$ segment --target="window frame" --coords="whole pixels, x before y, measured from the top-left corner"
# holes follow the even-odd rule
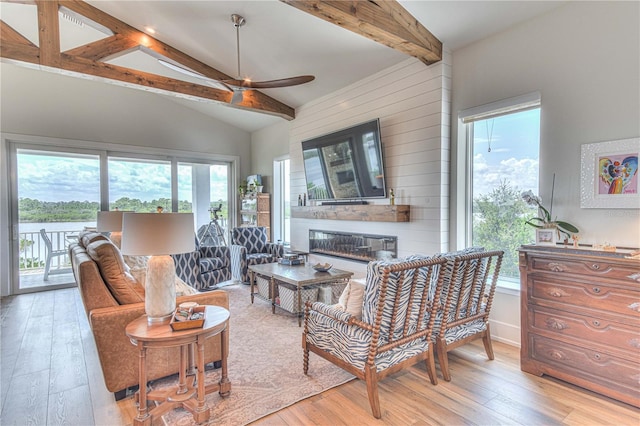
[[[540,92],[536,91],[522,95],[493,102],[466,109],[459,112],[458,116],[459,126],[464,132],[464,177],[459,185],[463,185],[464,201],[464,217],[462,221],[462,225],[458,225],[458,229],[463,237],[464,247],[472,245],[473,217],[473,185],[474,123],[478,121],[494,118],[538,108],[542,108]],[[515,295],[519,293],[519,280],[505,277],[500,277],[498,281],[498,287],[503,292]]]

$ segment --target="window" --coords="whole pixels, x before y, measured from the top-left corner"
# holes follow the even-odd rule
[[[97,211],[115,209],[140,212],[156,212],[159,205],[166,212],[194,212],[195,229],[204,228],[213,222],[213,210],[218,209],[218,223],[222,231],[215,234],[228,242],[228,229],[234,225],[237,208],[228,202],[232,194],[231,183],[237,164],[233,157],[190,158],[178,151],[133,147],[128,151],[106,151],[103,144],[73,141],[63,142],[40,138],[33,142],[30,137],[8,139],[8,171],[10,200],[9,216],[13,237],[10,242],[11,249],[7,258],[11,264],[12,293],[54,288],[75,285],[65,252],[68,243],[76,240],[81,231],[95,227]],[[51,263],[46,260],[53,251]]]
[[[482,246],[489,250],[505,250],[500,275],[503,286],[517,285],[519,279],[518,258],[518,248],[523,244],[530,244],[534,239],[534,229],[524,223],[531,212],[529,206],[522,200],[521,192],[530,190],[538,194],[540,130],[540,99],[538,93],[464,111],[460,115],[467,128],[469,177],[468,181],[467,245]]]
[[[167,161],[157,161],[110,157],[108,161],[109,187],[109,210],[116,210],[151,213],[157,211],[157,207],[162,207],[165,212],[172,212],[171,181],[171,163]]]
[[[273,210],[274,214],[273,221],[273,237],[275,241],[280,241],[287,244],[291,241],[290,228],[291,215],[290,208],[290,159],[288,158],[274,160],[274,181]]]

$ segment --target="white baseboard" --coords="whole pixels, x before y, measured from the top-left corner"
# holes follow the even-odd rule
[[[514,346],[519,347],[521,346],[520,341],[520,326],[493,320],[490,320],[491,334],[491,339],[497,341]]]

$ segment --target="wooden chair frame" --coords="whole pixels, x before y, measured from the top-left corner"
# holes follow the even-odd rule
[[[307,302],[305,310],[305,324],[302,341],[303,351],[303,371],[307,375],[309,366],[309,351],[335,364],[366,382],[368,397],[374,418],[381,418],[378,390],[378,382],[388,376],[421,361],[425,363],[431,383],[437,385],[434,346],[432,342],[432,334],[435,322],[436,313],[439,307],[438,299],[441,292],[446,258],[439,259],[420,259],[384,266],[379,287],[379,296],[375,310],[375,319],[372,324],[357,319],[351,315],[346,322],[343,316],[331,317],[323,307],[327,305]],[[312,311],[327,316],[338,322],[369,331],[371,336],[368,346],[368,354],[363,370],[314,345],[308,341],[309,327],[309,318]],[[414,342],[427,342],[426,350],[377,372],[376,357],[397,347]],[[410,295],[407,301],[408,306],[403,306],[400,302],[402,286],[410,285]],[[390,325],[381,330],[385,308],[390,311]],[[414,332],[409,330],[410,313],[417,315]],[[395,299],[388,300],[387,295],[390,285],[396,286]],[[404,323],[400,324],[398,320],[398,314],[402,309],[406,314]],[[414,269],[413,280],[405,279],[407,271]],[[399,273],[399,278],[390,284],[391,273]],[[421,289],[418,285],[419,275],[421,280],[427,279]],[[431,291],[435,283],[435,291]],[[388,343],[380,344],[381,340]],[[393,337],[400,334],[400,338]],[[430,301],[430,295],[434,295]]]
[[[481,338],[487,355],[490,360],[495,359],[491,341],[489,318],[490,312],[504,252],[500,251],[489,251],[454,257],[448,261],[453,263],[451,271],[450,281],[446,281],[450,277],[446,277],[443,292],[447,295],[440,295],[443,301],[442,324],[437,333],[436,340],[436,351],[440,367],[444,380],[450,381],[451,377],[448,365],[448,352],[472,341]],[[478,319],[484,322],[484,329],[447,343],[447,331],[457,327],[477,323]]]

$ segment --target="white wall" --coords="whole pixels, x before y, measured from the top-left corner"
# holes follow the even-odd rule
[[[573,224],[581,230],[582,242],[608,242],[621,246],[640,247],[640,210],[580,209],[580,150],[582,144],[636,137],[640,137],[640,2],[571,2],[564,6],[509,30],[453,52],[452,145],[452,189],[451,222],[452,242],[461,241],[457,232],[464,224],[460,222],[464,208],[462,204],[464,167],[464,134],[456,123],[458,111],[534,91],[541,91],[542,103],[541,112],[540,193],[544,199],[550,200],[551,178],[555,172],[554,215]],[[519,294],[499,294],[496,298],[492,315],[492,334],[506,341],[519,343]]]
[[[408,223],[393,223],[292,219],[292,247],[308,250],[308,232],[310,228],[328,230],[398,236],[399,257],[415,253],[429,254],[441,251],[448,246],[448,228],[442,224],[448,221],[448,206],[449,108],[448,95],[450,69],[448,52],[444,61],[430,67],[412,58],[371,76],[357,83],[303,106],[296,111],[296,119],[290,124],[291,186],[293,200],[306,189],[302,156],[301,141],[373,119],[379,118],[384,155],[386,186],[394,189],[397,204],[410,204],[412,220]],[[364,273],[365,264],[347,261],[346,269]],[[387,205],[389,199],[370,201]],[[337,265],[335,259],[325,259]]]
[[[580,209],[580,153],[582,144],[630,138],[640,136],[640,2],[569,2],[568,4],[538,18],[454,52],[453,57],[453,92],[452,113],[454,120],[452,137],[454,154],[452,187],[455,191],[464,173],[464,135],[454,123],[460,110],[534,91],[541,92],[540,193],[545,201],[550,199],[551,179],[555,172],[554,215],[575,225],[581,230],[581,243],[608,242],[621,246],[640,246],[640,210]],[[452,212],[461,210],[454,197]],[[452,220],[453,241],[458,223]]]
[[[289,141],[290,121],[283,121],[253,133],[251,147],[251,156],[252,160],[250,170],[250,174],[258,174],[262,175],[264,188],[263,192],[274,194],[273,181],[273,159],[289,154]]]
[[[174,102],[163,96],[135,89],[35,70],[2,63],[0,67],[1,100],[0,129],[3,134],[14,134],[35,136],[40,142],[45,138],[104,143],[113,149],[116,144],[174,151],[203,153],[224,158],[240,158],[239,176],[245,176],[250,173],[251,135],[247,132],[219,121]],[[9,294],[9,233],[6,150],[4,137],[0,145],[0,270],[0,295]]]

